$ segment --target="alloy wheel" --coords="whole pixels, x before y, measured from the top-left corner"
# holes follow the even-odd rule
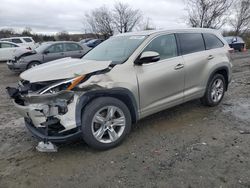
[[[102,143],[110,143],[114,142],[120,138],[124,131],[126,123],[126,119],[124,114],[122,110],[119,108],[115,106],[105,106],[96,112],[92,120],[91,129],[92,129],[92,133],[97,141],[101,142]]]

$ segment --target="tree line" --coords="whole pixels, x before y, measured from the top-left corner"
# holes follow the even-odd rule
[[[115,33],[122,33],[137,30],[146,30],[155,29],[150,18],[145,19],[142,14],[141,10],[133,8],[128,4],[120,2],[116,2],[112,7],[107,7],[104,5],[98,8],[91,10],[87,13],[84,16],[83,22],[85,33],[90,33],[92,34],[78,35],[71,35],[66,31],[59,32],[55,35],[47,35],[33,34],[30,28],[25,28],[22,33],[17,33],[12,29],[8,29],[0,30],[0,38],[14,36],[12,35],[31,36],[37,41],[66,40],[78,40],[82,38],[93,37],[97,37],[108,38]],[[246,40],[250,40],[250,0],[184,0],[187,14],[188,15],[185,20],[189,26],[194,27],[220,29],[226,26],[230,26],[231,29],[224,34],[226,34],[243,36]]]

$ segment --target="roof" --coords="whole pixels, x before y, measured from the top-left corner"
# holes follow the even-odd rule
[[[133,32],[122,33],[115,36],[122,36],[139,35],[150,35],[160,33],[170,32],[168,33],[175,32],[203,32],[216,33],[220,32],[218,30],[206,28],[186,28],[184,29],[173,29],[157,30],[149,30]]]
[[[79,42],[71,41],[50,41],[46,43],[51,43],[49,44],[54,43],[52,44],[57,43],[77,43]]]
[[[6,39],[10,39],[23,38],[31,38],[33,37],[25,36],[20,36],[22,37],[18,36],[20,37],[15,37],[1,38],[0,40]]]

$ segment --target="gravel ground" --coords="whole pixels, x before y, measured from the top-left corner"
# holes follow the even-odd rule
[[[1,103],[0,108],[0,188],[16,187],[20,188],[37,187],[101,187],[195,187],[216,187],[220,188],[227,187],[250,187],[250,58],[247,54],[236,54],[234,59],[233,80],[221,104],[217,107],[210,108],[202,106],[198,100],[192,101],[156,114],[140,121],[134,127],[130,135],[119,147],[103,152],[93,150],[81,141],[59,145],[58,153],[39,153],[34,149],[37,142],[25,129],[23,120],[16,112],[10,100],[5,93],[5,87],[14,84],[18,81],[18,75],[10,72],[4,63],[0,64],[1,89],[0,94]]]

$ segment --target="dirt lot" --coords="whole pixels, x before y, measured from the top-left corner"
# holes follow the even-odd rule
[[[234,57],[233,80],[221,105],[211,108],[201,106],[198,100],[189,102],[154,115],[143,120],[136,124],[130,135],[121,146],[104,152],[94,151],[81,141],[69,144],[60,145],[58,153],[39,153],[34,149],[37,143],[35,139],[26,131],[23,120],[16,112],[11,102],[5,94],[5,87],[14,83],[18,80],[18,76],[10,72],[4,63],[0,64],[1,95],[0,114],[0,188],[15,187],[23,188],[32,187],[149,187],[221,187],[250,187],[250,58],[245,54],[238,54]],[[242,135],[240,131],[246,131]]]

